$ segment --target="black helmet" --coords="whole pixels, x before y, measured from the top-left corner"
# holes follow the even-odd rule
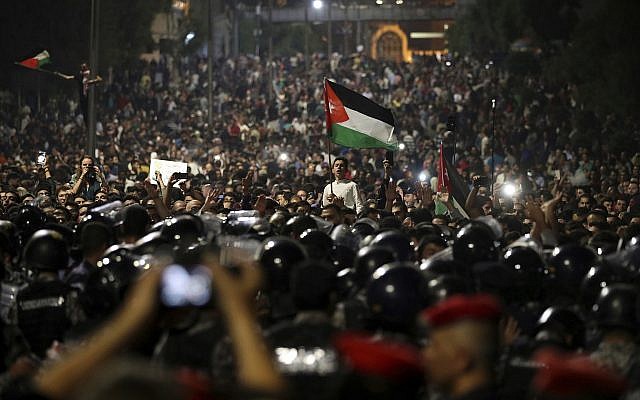
[[[553,290],[558,290],[572,296],[576,296],[583,280],[590,268],[596,260],[596,254],[588,248],[575,244],[568,244],[555,248],[548,262],[549,275],[552,280]]]
[[[345,224],[342,224],[337,226],[332,230],[330,235],[334,242],[335,246],[342,246],[347,247],[353,250],[354,252],[358,250],[360,243],[360,237],[356,234],[352,228]]]
[[[467,276],[467,269],[464,264],[454,260],[450,260],[434,258],[433,257],[422,261],[418,268],[425,274],[430,276],[439,275],[456,275],[460,277],[464,277]]]
[[[9,254],[13,257],[17,256],[17,251],[19,248],[19,239],[16,227],[14,223],[10,221],[6,220],[0,220],[0,235],[2,235],[3,246],[3,250]]]
[[[367,236],[371,235],[375,233],[379,226],[376,222],[369,218],[361,218],[355,222],[352,228],[353,232],[363,238]]]
[[[331,303],[332,295],[336,290],[336,284],[337,278],[332,266],[324,261],[310,259],[297,264],[293,268],[291,276],[291,288],[294,304],[299,311],[308,310],[314,310],[323,311],[328,309]]]
[[[353,268],[346,268],[337,272],[336,277],[336,291],[340,299],[346,299],[353,293],[356,288],[355,275]]]
[[[308,229],[299,236],[300,243],[304,246],[310,259],[315,260],[321,260],[328,259],[333,247],[333,239],[327,234],[318,230]]]
[[[467,285],[463,279],[454,275],[442,275],[431,278],[427,283],[426,290],[426,306],[431,307],[453,295],[468,293]]]
[[[399,231],[389,230],[377,234],[369,245],[376,246],[390,247],[396,253],[398,261],[411,261],[414,257],[414,250],[407,236]]]
[[[435,225],[429,222],[419,222],[414,228],[414,234],[417,239],[420,239],[425,236],[430,235],[440,236],[446,243],[446,237],[443,233],[441,228],[437,225]]]
[[[461,228],[456,235],[455,241],[453,245],[453,251],[454,259],[467,265],[472,265],[479,262],[488,261],[497,261],[499,253],[499,244],[495,235],[491,228],[483,222],[475,221],[471,221]]]
[[[169,240],[164,237],[161,232],[151,232],[139,239],[134,245],[131,249],[131,253],[138,255],[149,255],[154,254],[155,256],[157,252],[161,252],[167,255],[170,255],[172,249]]]
[[[103,275],[103,283],[108,285],[116,291],[119,299],[123,298],[126,291],[138,276],[142,270],[149,267],[149,263],[144,259],[131,253],[131,246],[127,245],[114,245],[109,248],[101,259],[97,263],[97,267]]]
[[[26,266],[37,270],[50,271],[57,271],[67,268],[69,260],[69,253],[66,242],[61,234],[55,231],[43,229],[35,232],[31,237],[25,246],[23,258]]]
[[[16,238],[17,238],[18,231],[15,224],[12,221],[0,219],[0,232],[5,234],[6,236],[12,240]]]
[[[301,234],[305,231],[309,229],[313,229],[317,230],[318,226],[315,220],[311,216],[305,215],[296,215],[288,220],[283,228],[283,235],[291,236],[295,238],[299,238]]]
[[[290,292],[290,278],[291,270],[295,264],[302,262],[307,258],[304,248],[297,242],[287,237],[281,236],[277,236],[263,241],[260,259],[265,271],[265,283],[267,290],[286,293]]]
[[[598,261],[591,267],[581,283],[579,303],[587,312],[591,311],[603,288],[604,288],[619,280],[610,264],[604,261]]]
[[[331,249],[330,256],[330,260],[334,267],[334,271],[338,271],[345,268],[352,268],[354,264],[356,253],[352,248],[340,245],[336,245]]]
[[[46,214],[36,207],[29,205],[21,205],[17,212],[13,217],[13,221],[20,233],[23,243],[36,231],[42,228],[47,221]]]
[[[638,304],[637,306],[638,295],[637,288],[629,284],[617,283],[603,288],[598,299],[593,307],[594,319],[599,328],[620,328],[628,330],[635,334],[638,329]]]
[[[397,331],[406,331],[414,326],[417,314],[424,308],[426,295],[426,283],[422,275],[410,262],[394,262],[383,266],[375,270],[367,287],[367,303],[374,322],[379,326],[386,329]]]
[[[519,292],[523,300],[534,300],[538,298],[545,270],[545,266],[541,257],[533,248],[522,246],[508,248],[503,257],[505,266],[512,272],[514,289]]]
[[[130,253],[131,245],[114,245],[109,248],[98,262],[96,271],[89,276],[84,293],[80,297],[80,302],[87,317],[91,319],[98,319],[103,318],[115,311],[122,300],[125,296],[128,289],[142,270],[149,267],[149,263],[143,259]]]
[[[197,243],[204,235],[204,225],[201,219],[191,214],[182,214],[167,220],[161,230],[163,237],[171,243],[176,244],[191,245],[189,244]]]
[[[114,222],[115,221],[104,213],[98,212],[90,212],[82,218],[76,227],[76,236],[80,237],[82,230],[87,224],[92,223],[99,222],[107,227],[112,230]]]
[[[360,287],[364,287],[370,278],[372,273],[381,266],[392,262],[397,261],[396,255],[390,247],[376,246],[367,246],[362,248],[358,251],[354,260],[354,268],[356,284]]]
[[[548,344],[558,346],[570,350],[576,350],[583,347],[585,343],[585,324],[581,317],[571,309],[562,307],[549,307],[541,315],[536,326],[536,343],[543,345]]]

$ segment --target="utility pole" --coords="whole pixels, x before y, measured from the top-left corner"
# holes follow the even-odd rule
[[[304,17],[305,21],[304,30],[304,48],[305,54],[304,52],[305,62],[305,70],[309,70],[310,59],[309,52],[309,30],[308,7],[308,3],[309,2],[305,1],[304,8]]]
[[[213,125],[213,75],[214,53],[214,45],[213,41],[214,31],[214,21],[213,17],[214,9],[214,0],[208,0],[208,35],[207,39],[208,59],[207,69],[208,75],[208,123],[209,129],[211,129]]]
[[[89,58],[90,70],[91,72],[90,79],[94,79],[98,70],[99,31],[99,16],[100,0],[91,0],[90,34],[89,43],[90,41]],[[88,135],[86,145],[86,153],[92,156],[96,156],[96,100],[95,85],[89,85],[88,90],[88,108],[87,125]]]
[[[332,1],[330,0],[328,2],[328,11],[327,32],[327,57],[329,60],[332,53]]]

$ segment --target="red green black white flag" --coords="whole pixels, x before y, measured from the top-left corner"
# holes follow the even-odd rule
[[[394,117],[390,110],[379,105],[367,98],[343,86],[325,79],[324,84],[324,96],[327,131],[333,143],[352,148],[383,148],[389,150],[398,150],[398,141],[394,133],[395,123]]]
[[[25,59],[25,60],[18,62],[18,64],[30,69],[40,69],[44,65],[50,63],[50,54],[46,50],[39,53],[33,57]]]
[[[442,142],[440,145],[440,152],[438,166],[437,192],[447,192],[449,195],[449,199],[453,205],[460,213],[464,218],[470,218],[463,206],[469,193],[468,187],[464,182],[463,178],[459,175],[457,170],[449,162],[444,155]],[[435,214],[439,214],[438,209]]]

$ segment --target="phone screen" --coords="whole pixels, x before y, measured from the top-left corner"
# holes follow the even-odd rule
[[[44,165],[46,160],[46,153],[41,151],[40,151],[37,158],[37,164],[40,165]]]
[[[208,269],[204,266],[200,265],[190,266],[185,266],[177,264],[171,264],[165,268],[161,279],[160,294],[160,298],[163,305],[170,308],[179,307],[187,307],[192,306],[199,307],[208,304],[211,299],[211,293],[212,289],[211,276]]]

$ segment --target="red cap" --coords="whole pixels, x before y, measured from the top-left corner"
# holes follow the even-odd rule
[[[365,375],[372,375],[398,381],[417,376],[422,376],[423,372],[419,350],[415,347],[406,344],[384,340],[375,340],[369,335],[354,333],[342,333],[335,339],[334,344],[339,353],[344,357],[355,371]]]
[[[594,394],[618,396],[626,390],[627,385],[623,378],[607,370],[602,369],[586,356],[581,356],[562,354],[550,349],[543,349],[536,353],[534,358],[536,362],[543,364],[534,378],[533,385],[538,392],[557,396],[577,396],[583,394]]]
[[[443,326],[467,319],[483,321],[499,320],[502,308],[498,300],[494,296],[483,294],[477,294],[475,295],[456,295],[449,298],[436,305],[425,310],[422,315],[432,328]]]

